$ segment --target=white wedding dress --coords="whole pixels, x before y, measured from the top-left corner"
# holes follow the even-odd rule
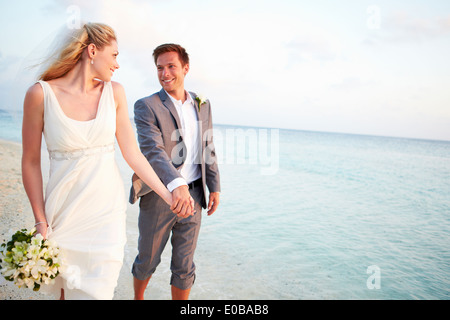
[[[90,121],[76,121],[65,115],[50,85],[44,81],[38,81],[44,90],[44,136],[50,157],[50,172],[45,194],[45,213],[49,225],[48,238],[54,240],[60,248],[65,266],[54,285],[43,285],[41,291],[54,293],[58,298],[63,287],[66,299],[112,299],[122,265],[126,234],[125,224],[126,200],[123,182],[115,160],[114,147],[116,123],[116,112],[111,82],[105,82],[99,103],[96,118]]]

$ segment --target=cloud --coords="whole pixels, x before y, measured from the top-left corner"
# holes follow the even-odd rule
[[[18,110],[22,108],[23,97],[26,90],[30,83],[30,77],[25,76],[25,72],[23,72],[22,57],[15,55],[5,55],[0,52],[0,109],[14,110]]]
[[[438,38],[442,38],[450,35],[450,15],[429,17],[418,17],[413,15],[407,11],[395,11],[384,19],[381,20],[380,28],[376,30],[371,30],[367,38],[364,39],[363,43],[368,44],[374,44],[387,43],[391,44],[414,43],[423,42]]]
[[[8,76],[7,71],[12,68],[11,67],[19,62],[21,58],[19,56],[15,55],[4,55],[1,51],[0,53],[0,72],[1,78]]]
[[[298,62],[314,60],[328,61],[332,61],[340,57],[341,47],[339,43],[335,38],[314,34],[301,34],[303,35],[298,35],[286,44],[286,48],[289,50],[290,60]]]
[[[330,12],[324,12],[322,7],[306,6],[300,2],[285,2],[275,5],[264,1],[256,8],[241,2],[170,1],[70,0],[52,1],[40,4],[32,22],[28,19],[21,22],[29,29],[40,21],[32,39],[23,42],[24,50],[19,50],[19,37],[13,40],[16,45],[2,49],[0,68],[8,68],[0,85],[4,88],[14,63],[8,66],[6,61],[28,50],[34,51],[38,38],[45,43],[39,36],[72,20],[75,11],[67,10],[79,7],[80,20],[107,23],[115,29],[118,37],[120,55],[118,59],[121,66],[113,78],[125,86],[131,116],[134,101],[160,89],[152,56],[153,49],[161,43],[176,42],[185,46],[191,57],[191,68],[186,80],[186,88],[206,95],[212,101],[215,123],[222,123],[330,131],[385,133],[389,128],[382,128],[379,124],[387,123],[395,129],[397,123],[416,123],[416,119],[427,119],[431,126],[435,118],[441,119],[442,127],[450,121],[446,106],[448,81],[448,63],[442,53],[446,50],[442,40],[450,34],[450,15],[438,14],[433,17],[411,11],[397,11],[381,17],[380,29],[358,28],[367,16],[363,10],[359,20],[351,11],[343,17]],[[360,40],[365,36],[365,42],[379,47],[361,46]],[[412,51],[410,45],[423,43],[431,44],[426,46],[416,45]],[[1,99],[8,94],[8,90],[1,90]]]
[[[425,40],[431,38],[448,35],[450,32],[450,15],[445,17],[423,18],[417,18],[412,16],[406,12],[397,12],[387,19],[386,24],[387,29],[392,31],[396,39],[415,40]]]

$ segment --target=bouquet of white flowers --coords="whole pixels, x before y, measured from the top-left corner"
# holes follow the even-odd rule
[[[44,239],[41,234],[36,234],[36,229],[34,228],[29,232],[25,229],[18,231],[12,236],[10,240],[0,245],[0,272],[6,280],[13,281],[19,288],[25,286],[37,292],[40,288],[41,284],[53,284],[57,275],[59,274],[61,265],[61,260],[59,256],[59,249],[53,241]]]

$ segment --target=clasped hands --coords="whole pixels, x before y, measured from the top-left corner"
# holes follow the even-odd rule
[[[180,218],[186,218],[195,214],[194,205],[194,201],[189,192],[189,188],[187,185],[183,185],[176,188],[172,191],[172,203],[169,209]]]
[[[172,191],[172,203],[170,207],[174,214],[181,218],[186,218],[192,215],[194,215],[195,211],[194,207],[195,205],[194,201],[189,192],[188,186],[184,185],[178,187]],[[219,203],[219,192],[212,192],[209,197],[208,210],[208,215],[213,214],[216,210]]]

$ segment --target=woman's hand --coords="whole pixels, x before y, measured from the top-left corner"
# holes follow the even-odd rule
[[[47,233],[48,227],[47,223],[38,223],[35,225],[36,231],[36,233],[40,233],[43,237],[45,240],[47,237]]]

